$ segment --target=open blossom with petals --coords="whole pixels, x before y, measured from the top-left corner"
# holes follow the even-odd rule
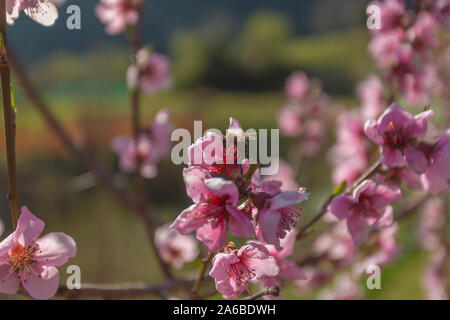
[[[399,186],[404,182],[408,188],[419,190],[423,189],[423,185],[421,181],[421,175],[416,173],[408,167],[406,163],[405,164],[395,168],[391,168],[387,171],[383,173],[377,174],[375,180],[377,183],[382,184],[390,185],[395,187]]]
[[[209,274],[215,280],[216,288],[225,298],[230,299],[234,298],[247,289],[250,282],[253,282],[265,276],[270,277],[276,276],[279,272],[279,268],[275,259],[261,243],[254,241],[249,241],[237,251],[232,248],[227,248],[222,252],[218,253],[213,259],[212,264],[213,266]]]
[[[450,129],[448,129],[442,136],[438,137],[433,145],[430,153],[427,157],[430,159],[431,163],[425,172],[422,176],[422,182],[426,190],[433,194],[436,194],[444,190],[448,189],[448,183],[450,179]]]
[[[389,227],[393,222],[393,209],[390,205],[391,203],[401,199],[401,190],[387,185],[376,185],[376,183],[370,180],[365,180],[355,189],[352,195],[338,195],[330,204],[330,211],[340,220],[346,219],[348,229],[356,245],[360,245],[365,242],[371,227]]]
[[[106,32],[111,35],[119,34],[125,31],[128,26],[134,25],[138,22],[139,16],[137,9],[138,7],[138,0],[101,0],[95,8],[95,12],[97,17],[102,23],[106,24]]]
[[[24,11],[27,16],[28,16],[36,22],[45,26],[49,26],[53,25],[58,17],[57,5],[61,5],[65,0],[6,0],[6,6],[7,20],[8,24],[13,24],[16,19],[18,18],[21,11]]]
[[[435,113],[432,109],[419,114],[414,117],[405,111],[398,105],[398,104],[393,103],[383,114],[377,121],[373,120],[368,120],[365,125],[365,131],[367,136],[375,143],[381,146],[381,162],[389,167],[397,167],[405,158],[411,169],[418,173],[424,173],[429,164],[428,160],[423,152],[417,148],[418,143],[417,139],[422,137],[426,134],[428,119]]]
[[[213,175],[222,174],[228,177],[233,178],[241,174],[241,165],[245,163],[239,164],[237,145],[236,145],[235,141],[236,139],[238,144],[242,139],[246,139],[248,136],[244,134],[242,127],[238,120],[231,117],[230,120],[230,124],[225,137],[215,132],[210,131],[203,137],[198,138],[193,145],[188,148],[188,154],[189,166],[198,166],[206,170]],[[228,142],[229,146],[224,147]]]
[[[36,217],[25,207],[23,207],[14,232],[0,243],[0,292],[10,294],[15,294],[18,290],[20,281],[27,291],[33,298],[40,299],[49,299],[55,294],[58,288],[59,280],[59,273],[57,267],[66,263],[68,259],[75,256],[76,252],[76,245],[73,239],[63,233],[50,233],[40,238],[39,237],[44,228],[44,222]]]
[[[274,257],[279,269],[278,275],[274,276],[266,276],[262,278],[260,285],[264,288],[272,286],[276,286],[281,288],[281,281],[286,280],[306,280],[307,278],[303,272],[295,263],[288,260],[287,259],[288,256],[292,255],[293,252],[297,234],[295,230],[291,230],[280,242],[282,249],[283,250],[279,251],[272,245],[265,245],[271,256]],[[278,296],[268,295],[263,298],[269,300],[276,300],[281,299],[281,294]]]
[[[197,239],[203,242],[210,251],[217,251],[224,247],[226,240],[227,228],[233,235],[245,238],[251,238],[253,235],[253,227],[248,217],[236,209],[239,198],[239,192],[237,186],[231,181],[220,178],[212,178],[208,172],[198,167],[189,167],[184,170],[184,178],[187,193],[194,203],[193,205],[183,211],[176,219],[171,226],[184,235],[196,230]]]
[[[383,85],[380,79],[376,76],[371,76],[366,80],[361,83],[358,87],[358,94],[361,100],[362,104],[362,112],[364,119],[372,119],[378,117],[387,107],[384,95]]]
[[[309,194],[303,188],[296,191],[280,192],[275,189],[280,188],[281,184],[275,181],[265,181],[258,191],[254,198],[254,202],[258,210],[255,219],[255,228],[256,234],[260,240],[267,244],[273,245],[277,250],[281,251],[282,249],[280,242],[296,225],[301,216],[301,208],[293,206],[302,202],[308,198]],[[264,188],[275,186],[272,195],[270,190]]]
[[[165,89],[171,86],[172,80],[169,71],[170,63],[167,57],[163,54],[152,52],[147,48],[141,48],[136,55],[136,63],[130,66],[127,71],[127,81],[130,88],[140,87],[140,89],[150,94],[162,89]]]
[[[193,237],[188,235],[181,235],[177,230],[170,228],[167,224],[158,228],[155,233],[155,243],[158,248],[162,260],[176,268],[180,268],[184,263],[193,261],[197,258],[199,251],[197,243]]]
[[[438,45],[438,41],[436,32],[437,22],[433,16],[429,12],[425,11],[421,11],[418,16],[412,27],[407,30],[407,35],[414,48],[419,51],[427,48],[434,47]]]
[[[292,74],[286,81],[285,88],[285,95],[290,99],[296,100],[300,100],[304,98],[306,94],[310,87],[310,83],[308,78],[302,71],[297,71]]]

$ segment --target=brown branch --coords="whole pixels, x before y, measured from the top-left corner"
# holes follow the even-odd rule
[[[76,299],[85,298],[103,298],[105,299],[142,297],[152,295],[158,296],[164,299],[173,298],[166,293],[169,290],[179,289],[188,287],[192,284],[193,280],[184,280],[178,279],[159,284],[133,283],[111,284],[82,284],[80,289],[69,289],[65,286],[60,286],[57,293],[54,297],[57,298]]]
[[[191,289],[191,299],[193,299],[197,298],[197,293],[199,289],[200,285],[204,278],[206,270],[213,256],[213,252],[209,252],[207,256],[206,257],[202,259],[202,265],[197,278],[193,285]]]
[[[263,297],[268,295],[279,296],[280,292],[280,288],[275,286],[271,286],[264,289],[255,294],[241,299],[242,300],[257,300]]]
[[[7,197],[9,201],[13,227],[15,230],[20,213],[16,168],[15,141],[15,113],[12,106],[11,96],[10,69],[8,60],[7,45],[7,33],[6,14],[5,1],[0,1],[0,29],[1,41],[2,41],[0,49],[0,70],[1,84],[4,118],[4,125],[6,145],[6,152],[9,190]]]

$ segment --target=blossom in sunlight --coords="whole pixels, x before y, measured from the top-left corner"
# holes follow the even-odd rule
[[[254,241],[249,241],[237,251],[231,247],[226,247],[224,251],[217,254],[213,259],[212,264],[212,268],[209,274],[215,280],[216,288],[226,299],[231,299],[236,297],[248,288],[248,284],[258,280],[265,276],[270,277],[276,276],[279,272],[279,268],[275,259],[261,243]]]
[[[274,257],[279,269],[278,275],[274,276],[264,276],[261,280],[260,285],[264,288],[272,286],[276,286],[281,288],[281,281],[286,280],[307,280],[306,276],[300,268],[293,262],[287,260],[287,257],[291,255],[294,251],[294,247],[297,233],[292,229],[286,236],[286,237],[279,242],[283,250],[279,251],[272,245],[265,245],[271,256]],[[278,296],[268,295],[263,298],[269,300],[276,299],[281,299],[281,294]]]
[[[66,263],[68,259],[75,256],[77,249],[74,240],[69,236],[63,233],[50,233],[40,238],[39,237],[44,228],[44,222],[33,215],[26,207],[22,207],[21,214],[18,220],[16,230],[9,236],[0,243],[0,292],[10,294],[15,294],[18,290],[20,281],[26,290],[33,298],[40,299],[49,299],[55,294],[58,288],[59,280],[59,272],[56,267],[60,266]]]
[[[208,172],[198,167],[187,167],[183,172],[187,195],[193,200],[194,204],[182,212],[172,224],[172,227],[184,235],[196,230],[197,239],[204,243],[207,248],[211,251],[217,251],[223,248],[226,243],[227,228],[233,235],[244,238],[250,238],[254,235],[252,225],[248,217],[236,209],[239,199],[239,191],[237,186],[231,181],[220,178],[212,178]]]
[[[98,18],[102,23],[106,24],[106,32],[111,35],[119,34],[125,31],[128,26],[133,26],[138,22],[139,18],[138,10],[139,1],[135,0],[100,0],[100,2],[96,5],[95,9],[95,13]]]
[[[425,172],[422,176],[422,182],[426,190],[433,194],[436,194],[447,189],[448,189],[448,183],[450,179],[450,128],[445,133],[437,138],[432,147],[428,155],[431,163]]]
[[[418,173],[424,173],[428,166],[429,162],[426,156],[418,147],[418,139],[426,135],[428,119],[435,114],[433,110],[426,111],[419,114],[414,117],[405,111],[397,104],[393,103],[383,114],[377,121],[373,120],[368,120],[365,125],[365,133],[372,141],[381,147],[381,162],[389,167],[395,167],[402,163],[403,159],[405,158],[410,168]]]
[[[365,242],[371,228],[380,227],[382,228],[391,226],[393,222],[393,209],[390,204],[401,199],[402,195],[399,188],[383,185],[376,185],[376,183],[370,180],[365,180],[354,190],[352,195],[340,195],[333,199],[329,207],[332,214],[341,220],[346,220],[348,229],[356,245],[360,245]]]
[[[189,166],[198,166],[206,170],[212,175],[222,174],[230,178],[234,178],[241,174],[242,164],[238,163],[237,147],[234,138],[237,138],[238,142],[242,139],[248,138],[250,136],[245,135],[241,125],[238,120],[230,117],[230,124],[225,137],[218,133],[209,131],[204,137],[201,137],[195,141],[195,143],[188,148],[188,154]],[[223,146],[227,142],[227,138],[231,138],[232,145],[230,150]]]
[[[44,26],[52,26],[55,22],[58,17],[58,13],[57,6],[61,5],[65,0],[6,0],[6,6],[7,20],[8,24],[13,24],[16,19],[18,18],[21,11],[24,11],[24,13],[36,22]]]
[[[260,240],[267,244],[273,245],[277,250],[281,251],[282,249],[280,242],[296,225],[301,216],[301,209],[293,205],[306,201],[309,195],[303,188],[296,191],[292,191],[280,192],[281,182],[273,180],[265,181],[254,191],[258,191],[253,198],[253,202],[258,210],[255,215],[255,228],[256,234]]]
[[[138,87],[145,92],[150,94],[166,88],[170,87],[173,82],[169,73],[170,63],[167,57],[163,54],[152,52],[147,47],[139,50],[136,56],[136,63],[130,66],[127,71],[127,80],[129,88],[134,88]]]
[[[304,98],[306,94],[310,87],[310,83],[308,78],[302,71],[297,71],[287,78],[285,86],[285,94],[287,98],[295,100],[300,100]]]
[[[185,263],[194,261],[197,258],[199,251],[197,243],[192,236],[182,235],[174,229],[169,227],[169,225],[165,225],[158,228],[155,233],[155,243],[158,248],[162,260],[168,264],[176,268],[180,268]]]

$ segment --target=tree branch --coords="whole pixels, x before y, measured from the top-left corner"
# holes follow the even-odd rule
[[[0,1],[0,33],[1,37],[0,58],[0,72],[4,119],[4,123],[6,146],[7,169],[8,173],[9,194],[7,196],[10,206],[13,227],[15,230],[20,213],[16,168],[15,141],[15,113],[12,106],[11,96],[10,69],[8,59],[6,14],[5,1]]]
[[[280,288],[275,286],[271,286],[266,288],[251,296],[246,297],[241,299],[242,300],[257,300],[263,297],[268,295],[279,296],[280,292]]]

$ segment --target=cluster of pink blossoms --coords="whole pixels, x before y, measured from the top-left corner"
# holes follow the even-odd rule
[[[294,205],[306,200],[309,194],[302,189],[287,191],[281,191],[282,181],[267,179],[261,179],[259,169],[250,165],[247,158],[239,165],[235,145],[230,151],[222,147],[230,137],[238,139],[247,139],[239,122],[231,117],[229,128],[225,137],[211,131],[204,137],[198,139],[188,150],[190,165],[184,169],[184,179],[188,196],[193,200],[194,204],[184,210],[172,224],[174,228],[184,235],[196,230],[196,237],[212,252],[220,251],[215,257],[210,275],[216,280],[216,289],[229,299],[235,297],[247,289],[250,282],[278,283],[279,279],[294,278],[299,279],[305,277],[294,265],[284,259],[292,253],[295,236],[294,228],[301,214],[301,210]],[[247,239],[257,237],[259,241],[251,240],[239,250],[234,249],[234,245],[227,243],[227,231],[235,236]],[[225,161],[228,155],[234,161]],[[210,155],[207,151],[215,150]]]
[[[26,207],[23,207],[18,221],[16,230],[0,243],[0,292],[8,294],[16,294],[19,288],[20,282],[27,291],[34,299],[49,299],[56,293],[59,283],[59,273],[56,267],[61,266],[66,263],[68,259],[75,256],[77,249],[74,240],[69,236],[63,233],[50,233],[40,238],[39,237],[43,230],[45,225],[43,221],[34,216]]]
[[[318,151],[325,137],[325,130],[326,126],[325,122],[329,100],[328,96],[323,93],[318,86],[311,82],[303,72],[297,71],[292,74],[286,81],[285,90],[285,95],[287,99],[286,106],[278,113],[278,124],[281,134],[290,137],[297,137],[301,145],[298,146],[305,155],[310,156],[314,156]]]
[[[156,164],[162,159],[168,156],[170,149],[170,135],[173,127],[169,120],[169,111],[163,108],[156,116],[153,124],[148,128],[143,130],[136,141],[133,137],[125,136],[119,136],[113,139],[111,145],[113,150],[119,157],[119,166],[122,171],[126,173],[133,173],[139,168],[141,176],[149,179],[155,177],[157,174]]]
[[[373,29],[373,38],[369,45],[369,51],[378,67],[386,71],[386,80],[407,99],[408,103],[416,106],[427,102],[435,95],[440,95],[444,87],[435,64],[436,60],[433,51],[439,44],[438,36],[439,26],[448,27],[450,15],[450,1],[435,0],[423,1],[420,7],[413,10],[407,10],[405,0],[386,0],[382,2],[376,1],[372,3],[380,8],[381,22],[381,29]]]

